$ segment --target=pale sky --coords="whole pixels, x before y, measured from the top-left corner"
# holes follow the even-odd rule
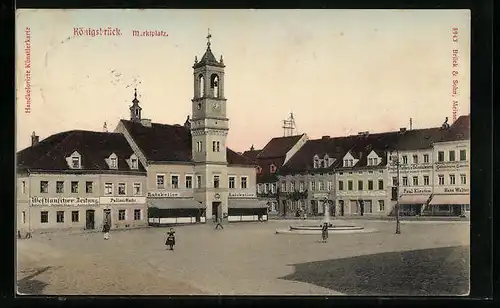
[[[379,132],[398,129],[409,125],[409,119],[413,118],[413,129],[441,125],[445,117],[452,119],[453,49],[459,49],[458,70],[457,117],[470,112],[470,10],[18,10],[16,23],[17,71],[17,151],[30,145],[30,136],[33,130],[43,139],[58,132],[76,129],[102,131],[105,120],[112,132],[120,119],[129,119],[129,107],[133,98],[133,88],[137,85],[144,118],[150,118],[154,123],[182,124],[190,113],[193,94],[193,65],[195,55],[200,59],[206,48],[207,28],[212,32],[211,47],[216,58],[225,57],[225,92],[230,128],[227,145],[237,151],[247,150],[252,144],[261,149],[271,138],[283,136],[282,121],[293,111],[299,133],[307,133],[310,138],[356,134],[361,131]],[[31,28],[31,113],[25,114],[25,27]],[[121,36],[74,37],[74,27],[95,28],[120,28]],[[132,30],[160,30],[168,33],[168,37],[132,37]],[[458,43],[452,42],[452,30],[458,28]]]

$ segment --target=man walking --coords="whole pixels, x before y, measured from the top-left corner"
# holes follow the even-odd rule
[[[109,235],[110,227],[109,223],[106,221],[104,224],[103,229],[104,235],[104,239],[107,240],[109,239]]]
[[[220,226],[221,229],[225,229],[224,228],[222,224],[222,217],[218,217],[216,227],[215,225],[215,229],[216,229]]]

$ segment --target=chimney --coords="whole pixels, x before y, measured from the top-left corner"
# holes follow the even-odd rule
[[[251,148],[250,146],[250,151],[254,151],[254,145],[252,144]]]
[[[400,133],[405,133],[406,132],[406,128],[404,127],[402,128],[400,128]]]
[[[412,118],[410,118],[409,125],[409,130],[412,130]]]
[[[322,140],[326,140],[330,139],[330,136],[326,135],[324,136],[322,136]]]
[[[140,121],[143,126],[146,127],[152,127],[151,120],[152,119],[141,119]]]
[[[33,132],[31,136],[31,146],[34,146],[38,144],[39,142],[39,136],[36,135],[34,131]]]

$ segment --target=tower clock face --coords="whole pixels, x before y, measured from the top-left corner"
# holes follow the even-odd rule
[[[197,104],[197,109],[200,110],[201,110],[202,104],[200,103]]]
[[[213,109],[218,109],[219,107],[219,103],[215,102],[213,104]]]

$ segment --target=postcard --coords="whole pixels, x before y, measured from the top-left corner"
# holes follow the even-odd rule
[[[62,10],[20,9],[16,11],[16,173],[17,295],[226,295],[421,296],[463,296],[469,293],[470,260],[470,146],[470,74],[471,14],[469,10],[247,10],[115,9]]]

